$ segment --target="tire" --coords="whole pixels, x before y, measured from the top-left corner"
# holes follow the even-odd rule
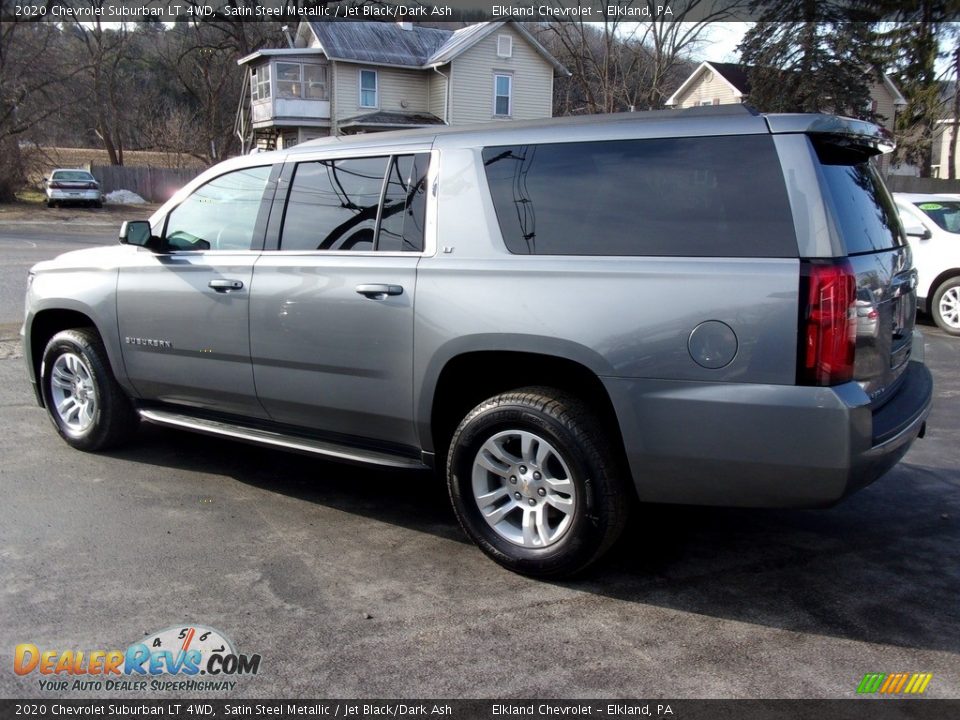
[[[933,296],[930,306],[930,313],[936,325],[950,335],[960,336],[960,277],[954,277],[947,280],[939,286]]]
[[[98,209],[102,209],[103,205],[102,201],[94,201],[93,206],[94,208]]]
[[[49,198],[46,202],[46,207],[48,208],[52,208],[56,207],[56,202],[50,199]]]
[[[454,510],[463,529],[489,557],[507,569],[538,578],[561,578],[581,572],[601,557],[614,543],[626,524],[630,497],[615,455],[596,417],[579,398],[554,388],[531,387],[500,394],[481,403],[464,418],[453,435],[447,461],[447,484]]]
[[[54,336],[45,347],[40,375],[41,388],[48,414],[59,434],[72,447],[87,451],[99,451],[122,444],[134,435],[139,423],[139,417],[130,400],[113,376],[103,343],[97,332],[90,327],[62,331]]]

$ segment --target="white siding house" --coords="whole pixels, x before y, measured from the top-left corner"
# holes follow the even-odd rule
[[[408,23],[310,21],[299,24],[292,47],[278,50],[260,50],[238,61],[249,70],[246,87],[250,103],[242,102],[236,128],[246,146],[283,147],[326,135],[437,125],[545,118],[551,117],[554,73],[570,74],[524,27],[509,21],[474,24],[456,31],[416,26]]]
[[[688,108],[703,105],[715,105],[748,102],[750,87],[748,76],[749,67],[737,64],[706,61],[699,65],[666,102],[667,107]],[[877,122],[893,135],[897,113],[907,102],[889,77],[884,76],[871,83],[871,110],[879,116]],[[883,155],[878,162],[883,172],[897,172],[890,164],[890,155]]]

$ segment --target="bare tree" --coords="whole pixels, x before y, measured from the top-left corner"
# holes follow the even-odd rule
[[[683,0],[677,3],[669,3],[673,13],[668,16],[664,14],[641,26],[642,30],[638,38],[640,47],[648,54],[648,60],[643,66],[646,72],[637,104],[649,109],[663,108],[665,102],[676,88],[688,72],[690,55],[702,48],[705,34],[713,23],[731,20],[738,11],[746,7],[747,2],[708,0]],[[667,3],[646,0],[643,4],[650,12],[651,17],[655,17],[656,8]]]
[[[83,94],[83,110],[94,132],[108,154],[110,165],[123,165],[124,141],[129,117],[131,69],[135,61],[130,40],[131,34],[127,23],[102,23],[100,15],[95,15],[93,20],[75,20],[70,29],[78,47],[77,60],[81,68],[77,91]],[[103,10],[106,0],[86,0],[94,10]]]
[[[690,70],[690,55],[701,46],[706,32],[713,23],[731,19],[747,2],[736,0],[680,0],[669,4],[656,0],[630,0],[619,5],[631,11],[631,15],[603,15],[603,20],[598,22],[558,21],[540,24],[533,29],[550,50],[572,71],[572,76],[557,83],[558,98],[555,114],[574,114],[660,108]],[[554,0],[555,5],[568,5],[562,0]]]
[[[0,24],[0,202],[13,201],[16,192],[26,183],[26,172],[20,146],[39,125],[63,112],[75,99],[69,90],[68,81],[77,70],[65,63],[62,53],[58,51],[62,38],[61,30],[52,23],[32,23],[10,22]]]
[[[176,118],[171,117],[171,106],[165,105],[168,122],[182,123],[187,116],[192,130],[190,138],[177,144],[194,156],[208,162],[217,162],[237,150],[237,139],[233,132],[236,108],[241,92],[244,71],[237,65],[237,60],[256,49],[285,44],[280,23],[247,22],[215,20],[180,22],[164,33],[164,42],[156,49],[156,54],[167,75],[174,80],[172,91],[179,97],[180,105]],[[153,140],[165,137],[172,140],[167,133],[154,133]]]

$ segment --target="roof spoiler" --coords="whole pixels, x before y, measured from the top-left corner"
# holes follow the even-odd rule
[[[772,114],[764,116],[772,134],[797,134],[801,133],[809,135],[816,145],[826,145],[859,153],[867,157],[890,152],[895,148],[895,142],[889,131],[873,123],[846,117],[822,114]]]

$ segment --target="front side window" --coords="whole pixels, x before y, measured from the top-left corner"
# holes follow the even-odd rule
[[[937,226],[946,231],[955,234],[960,234],[960,202],[946,201],[935,201],[919,202],[914,205],[934,222]]]
[[[374,108],[378,107],[378,80],[376,71],[366,70],[360,70],[360,106],[366,108]]]
[[[519,254],[720,257],[796,257],[796,236],[781,166],[770,136],[745,136],[627,140],[486,147],[482,154],[493,203],[507,250]]]
[[[512,115],[512,76],[508,75],[494,75],[494,115],[506,117]]]
[[[262,100],[269,99],[270,95],[270,65],[265,65],[261,67],[251,69],[251,91],[253,100]]]
[[[359,251],[421,251],[423,247],[428,154],[388,157],[359,158],[298,163],[292,178],[281,233],[280,250],[300,252],[322,250]]]
[[[249,250],[253,247],[256,222],[263,195],[271,170],[270,165],[243,169],[225,174],[205,184],[196,190],[170,213],[166,222],[165,243],[168,250],[221,250],[238,251]]]
[[[276,64],[277,74],[277,91],[278,97],[285,98],[298,98],[303,97],[301,81],[301,65],[298,63],[289,63],[279,62]]]

